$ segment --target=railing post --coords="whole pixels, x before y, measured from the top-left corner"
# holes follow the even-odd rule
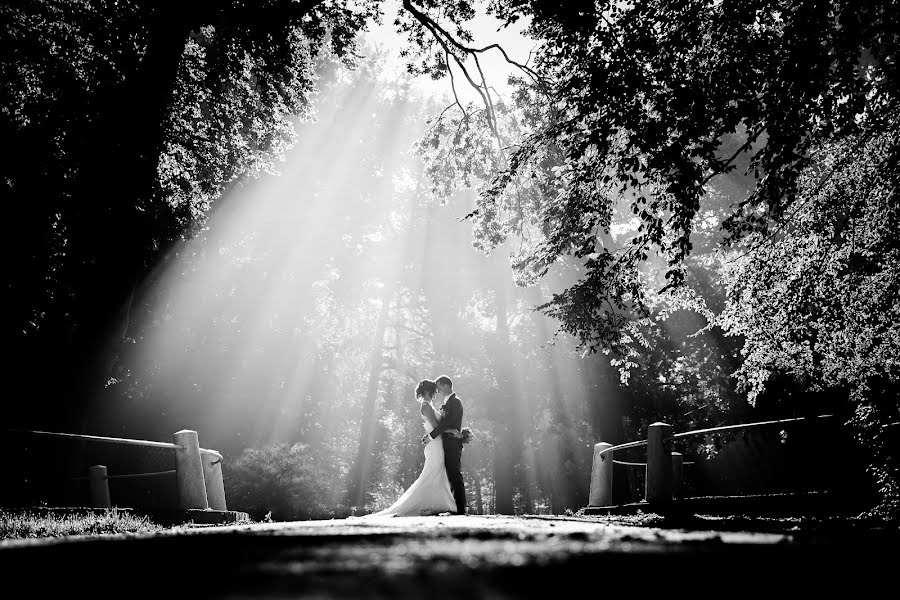
[[[679,452],[671,452],[672,474],[672,494],[673,500],[682,500],[683,474],[683,455]]]
[[[227,511],[223,478],[221,464],[223,458],[221,454],[215,451],[207,450],[201,450],[202,465],[209,508],[223,511]]]
[[[89,468],[89,478],[92,507],[103,508],[111,508],[111,503],[107,475],[107,467],[103,465],[94,465]]]
[[[666,505],[672,502],[672,465],[671,456],[664,446],[663,439],[669,435],[672,426],[661,422],[657,422],[650,425],[648,429],[647,461],[646,474],[645,499],[647,503],[657,505]]]
[[[176,451],[176,475],[179,498],[179,509],[205,509],[209,508],[200,451],[198,433],[192,430],[180,430],[173,435],[174,443],[180,447]]]
[[[608,453],[604,455],[599,455],[602,451],[613,446],[613,444],[603,442],[594,445],[589,500],[589,506],[612,506],[613,466],[613,453]]]

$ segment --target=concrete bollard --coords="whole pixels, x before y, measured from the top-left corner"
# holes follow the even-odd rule
[[[176,451],[176,475],[179,499],[179,509],[209,509],[202,462],[200,454],[199,440],[197,432],[192,430],[180,430],[173,435],[174,443],[180,447]]]
[[[103,465],[94,465],[89,468],[89,477],[91,500],[92,507],[101,508],[111,508],[111,503],[107,475],[107,467]]]
[[[224,511],[227,510],[221,463],[223,457],[220,453],[210,450],[201,450],[201,454],[206,491],[209,507],[211,509]]]
[[[672,502],[672,457],[663,444],[663,439],[670,435],[671,426],[660,421],[649,425],[648,432],[647,459],[645,493],[646,502],[657,505],[666,505]]]
[[[683,476],[683,455],[678,452],[671,452],[672,472],[672,494],[673,500],[682,500]]]
[[[612,506],[613,467],[613,453],[608,453],[604,455],[599,455],[602,451],[613,446],[613,444],[603,442],[594,445],[591,477],[589,499],[589,506]]]

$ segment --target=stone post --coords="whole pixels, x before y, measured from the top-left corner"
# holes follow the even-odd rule
[[[227,510],[221,463],[223,458],[221,454],[215,451],[209,450],[201,450],[201,454],[206,491],[209,507],[211,509],[223,511]]]
[[[174,443],[180,447],[176,451],[176,476],[178,489],[180,509],[209,509],[199,444],[198,433],[192,430],[180,430],[173,435]]]
[[[103,465],[94,465],[89,468],[89,477],[91,500],[92,507],[101,508],[107,508],[111,507],[111,503],[107,475],[107,467]]]
[[[604,455],[599,455],[602,451],[613,446],[613,444],[603,442],[594,445],[589,500],[589,506],[612,506],[613,466],[613,453],[611,452]]]
[[[650,425],[648,429],[647,461],[646,474],[645,499],[649,504],[658,505],[669,505],[672,500],[672,457],[663,444],[663,439],[670,435],[671,426],[661,422],[657,422]]]

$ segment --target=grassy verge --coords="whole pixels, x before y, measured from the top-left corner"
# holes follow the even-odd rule
[[[0,510],[0,539],[13,539],[118,533],[150,532],[164,529],[144,517],[112,509],[100,514],[87,513],[83,514],[51,514],[41,515],[28,512],[15,512]]]

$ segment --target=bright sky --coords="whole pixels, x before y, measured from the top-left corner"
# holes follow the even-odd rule
[[[508,27],[502,28],[503,22],[485,14],[483,4],[476,17],[467,25],[475,40],[468,45],[479,48],[495,43],[500,44],[512,60],[524,64],[528,61],[530,52],[536,48],[536,42],[523,36],[521,32],[527,26],[527,21],[522,20]],[[369,32],[365,36],[370,43],[387,51],[394,59],[394,67],[399,74],[406,70],[398,53],[408,42],[406,38],[395,31],[393,22],[401,4],[400,0],[387,0],[385,4],[383,21],[381,25],[372,25]],[[509,90],[506,79],[512,74],[522,75],[520,70],[506,62],[499,51],[492,50],[481,54],[480,61],[489,85],[493,86],[499,93],[506,95]],[[422,91],[439,96],[451,97],[450,80],[434,81],[427,77],[420,77],[415,81]],[[470,101],[481,103],[477,95],[468,83],[458,68],[454,66],[458,94],[463,102]],[[477,73],[474,62],[470,60],[467,68],[473,76]]]

